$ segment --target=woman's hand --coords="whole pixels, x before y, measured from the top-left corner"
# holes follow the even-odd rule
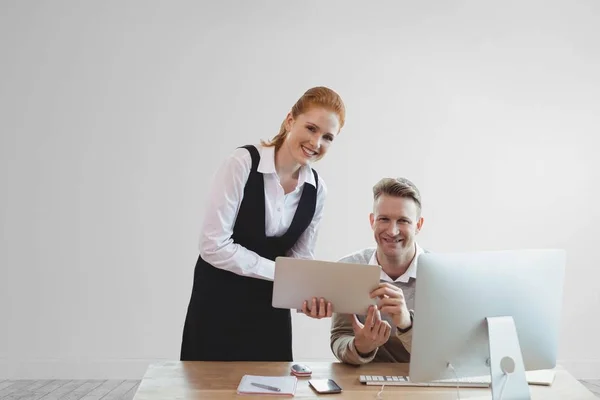
[[[308,307],[309,301],[303,301],[302,311],[304,314],[312,318],[319,319],[324,318],[331,317],[333,312],[333,307],[331,303],[322,298],[317,302],[317,298],[313,297],[312,302],[310,309]]]

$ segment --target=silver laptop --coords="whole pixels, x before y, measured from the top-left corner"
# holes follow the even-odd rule
[[[310,260],[284,257],[278,257],[275,264],[274,285],[273,289],[272,306],[276,308],[293,309],[302,309],[303,302],[307,299],[310,310],[312,297],[323,298],[332,303],[333,311],[338,313],[357,314],[362,315],[366,314],[369,306],[376,304],[376,300],[370,298],[370,292],[379,286],[381,266],[371,265]]]

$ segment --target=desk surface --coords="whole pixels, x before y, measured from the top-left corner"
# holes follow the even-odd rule
[[[244,398],[253,399],[266,398],[270,399],[286,397],[273,395],[261,396],[257,395],[245,396],[237,395],[236,390],[242,376],[246,374],[257,375],[289,375],[290,367],[293,363],[279,362],[181,362],[176,361],[150,364],[133,400],[198,399],[219,399]],[[343,393],[319,396],[333,400],[337,398],[352,399],[375,399],[381,386],[368,386],[358,383],[359,375],[407,375],[409,364],[372,363],[358,367],[328,362],[307,362],[313,371],[312,379],[332,378],[343,388]],[[550,387],[538,386],[530,386],[532,399],[557,400],[596,399],[593,393],[588,390],[564,369],[558,367],[554,384]],[[418,399],[440,399],[457,400],[456,388],[397,387],[385,386],[381,399],[401,398],[405,400]],[[491,389],[460,388],[460,399],[491,398]],[[314,398],[319,397],[308,385],[308,378],[299,378],[295,398]]]

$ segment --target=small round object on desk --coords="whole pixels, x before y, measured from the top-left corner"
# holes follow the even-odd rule
[[[293,364],[291,368],[291,373],[296,376],[301,377],[310,377],[312,373],[312,371],[307,365],[303,364]]]

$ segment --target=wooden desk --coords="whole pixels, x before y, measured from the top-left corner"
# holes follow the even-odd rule
[[[210,399],[237,399],[284,398],[284,396],[237,395],[236,390],[241,378],[244,374],[263,375],[289,375],[291,363],[245,362],[162,362],[149,366],[133,400]],[[358,367],[326,362],[311,362],[307,363],[313,370],[312,378],[333,378],[343,389],[342,394],[332,394],[319,396],[331,399],[375,399],[381,387],[361,385],[358,380],[359,375],[407,375],[408,364],[373,363]],[[530,386],[533,400],[574,400],[581,399],[598,400],[595,396],[565,370],[558,367],[555,382],[551,387]],[[395,387],[386,386],[382,395],[383,400],[400,398],[404,400],[421,399],[438,399],[457,400],[456,388]],[[491,389],[460,388],[461,399],[475,398],[479,397],[491,399]],[[295,398],[313,398],[320,397],[308,386],[308,378],[299,378]]]

